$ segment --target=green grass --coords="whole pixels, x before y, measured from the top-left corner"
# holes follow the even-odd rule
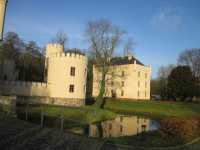
[[[199,103],[181,102],[172,102],[152,101],[140,101],[120,100],[107,100],[105,106],[106,109],[111,110],[115,112],[122,113],[127,113],[141,115],[145,115],[159,117],[188,117],[199,116],[200,114],[200,105]]]
[[[108,110],[105,110],[97,108],[93,106],[86,106],[78,108],[60,107],[58,106],[45,105],[41,106],[29,106],[28,111],[30,115],[33,114],[40,114],[42,110],[42,112],[46,115],[45,116],[58,118],[59,116],[60,118],[62,113],[65,120],[69,120],[82,124],[86,124],[98,122],[105,120],[112,119],[116,117],[116,114]],[[24,107],[20,110],[24,111],[25,109]]]

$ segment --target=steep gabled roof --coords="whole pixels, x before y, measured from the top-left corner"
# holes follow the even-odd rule
[[[111,59],[112,65],[121,65],[132,64],[136,63],[136,64],[144,66],[144,64],[134,57],[132,56],[128,56],[124,57],[115,57]]]

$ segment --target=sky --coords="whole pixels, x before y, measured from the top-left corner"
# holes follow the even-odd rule
[[[152,77],[155,78],[159,67],[170,64],[176,64],[179,54],[186,49],[195,48],[200,48],[200,0],[9,0],[6,17],[5,28],[5,33],[9,31],[13,31],[19,34],[22,39],[27,42],[32,40],[37,42],[39,46],[43,47],[51,41],[58,31],[62,31],[66,32],[69,38],[69,47],[72,48],[88,49],[88,45],[87,40],[83,37],[87,22],[91,20],[107,19],[127,32],[123,37],[124,41],[131,36],[136,44],[134,51],[136,57],[145,64],[152,66]],[[118,55],[123,54],[123,47],[121,46],[115,51]]]

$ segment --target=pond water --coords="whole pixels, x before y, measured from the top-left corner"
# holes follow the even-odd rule
[[[132,116],[118,115],[115,119],[111,120],[109,120],[94,124],[91,124],[87,126],[83,127],[74,127],[67,129],[66,130],[66,131],[70,131],[74,133],[81,134],[90,137],[106,138],[115,137],[131,136],[139,134],[143,132],[157,130],[159,127],[159,122],[155,120],[149,118],[138,116]]]
[[[140,134],[140,133],[149,131],[158,130],[160,124],[158,120],[155,120],[150,118],[132,115],[118,115],[117,117],[111,120],[108,120],[93,124],[80,124],[80,122],[73,120],[67,120],[65,119],[63,123],[63,127],[64,132],[69,132],[69,131],[73,133],[78,134],[89,137],[102,138],[120,137],[127,136],[132,136]],[[56,117],[44,116],[44,119],[43,126],[53,128],[61,129],[61,121],[59,117]],[[28,119],[26,119],[26,114],[22,112],[23,113],[18,113],[18,118],[21,119],[29,121],[35,123],[40,124],[41,122],[41,114],[38,113],[34,114],[29,114]]]

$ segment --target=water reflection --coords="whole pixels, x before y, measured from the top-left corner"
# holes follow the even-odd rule
[[[149,119],[136,116],[119,116],[114,119],[115,120],[110,120],[102,122],[98,124],[95,124],[89,125],[89,136],[92,137],[101,137],[105,138],[114,137],[127,136],[136,135],[142,132],[143,132],[155,129],[155,125],[153,126],[151,126],[151,120]]]

